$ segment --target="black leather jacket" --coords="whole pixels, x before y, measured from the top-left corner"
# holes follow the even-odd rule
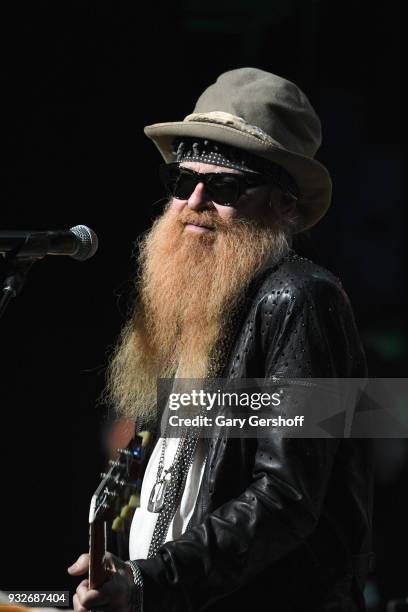
[[[138,561],[144,581],[144,612],[226,611],[247,612],[252,607],[279,612],[364,610],[364,605],[358,585],[364,578],[370,545],[372,502],[372,470],[370,441],[362,439],[307,439],[282,437],[275,432],[265,439],[233,439],[224,434],[208,443],[208,457],[195,511],[185,534],[175,541],[166,543],[154,558]],[[265,270],[253,281],[224,371],[225,377],[364,377],[366,373],[365,359],[348,299],[338,280],[326,270],[292,253],[276,266]]]

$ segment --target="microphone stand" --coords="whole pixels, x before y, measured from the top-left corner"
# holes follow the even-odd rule
[[[1,318],[12,298],[17,297],[21,291],[24,285],[29,272],[34,263],[37,261],[37,258],[30,258],[18,257],[18,249],[16,253],[15,250],[5,257],[9,264],[9,268],[2,286],[2,293],[0,299],[0,318]]]

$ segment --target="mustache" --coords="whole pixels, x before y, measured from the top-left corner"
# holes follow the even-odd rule
[[[218,215],[217,211],[205,210],[199,212],[184,208],[183,210],[177,213],[177,220],[180,225],[192,224],[207,227],[207,228],[221,232],[231,231],[231,228],[248,224],[247,220],[236,218],[232,218],[227,221]]]

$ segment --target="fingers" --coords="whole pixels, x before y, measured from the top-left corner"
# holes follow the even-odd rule
[[[132,589],[134,588],[133,576],[126,563],[111,553],[107,552],[104,556],[103,563],[105,569],[107,580],[102,586],[97,589],[89,589],[89,580],[83,580],[78,586],[73,599],[73,603],[75,612],[85,612],[88,610],[93,610],[102,609],[106,611],[119,612],[129,612],[131,608]],[[78,559],[67,571],[73,576],[82,574],[88,571],[89,563],[89,554],[83,554]]]
[[[80,556],[74,564],[70,566],[67,570],[69,574],[74,576],[81,575],[89,571],[89,554],[85,553]]]
[[[75,612],[85,612],[89,610],[106,607],[108,607],[108,599],[101,591],[93,589],[89,589],[89,584],[88,580],[83,580],[77,587],[73,600],[74,608]]]
[[[82,587],[86,587],[86,593],[88,589],[88,584],[89,584],[87,580],[84,580],[78,585],[77,590],[73,597],[73,604],[74,612],[86,612],[87,609],[83,606],[78,596],[78,592],[83,593]]]
[[[80,583],[77,588],[73,600],[74,612],[85,612],[89,610],[96,610],[100,609],[107,610],[114,612],[130,612],[130,593],[127,585],[123,584],[123,581],[119,574],[116,574],[112,581],[104,584],[99,590],[89,589],[89,581],[85,580]]]
[[[84,580],[78,585],[77,590],[73,597],[73,604],[74,612],[87,612],[87,610],[82,604],[78,596],[78,589],[83,586],[86,587],[86,591],[88,586],[86,583],[89,582]]]
[[[74,612],[86,612],[86,610],[79,602],[77,595],[75,594],[73,597],[73,608]]]

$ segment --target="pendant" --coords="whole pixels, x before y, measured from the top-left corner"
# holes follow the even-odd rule
[[[155,483],[150,494],[148,505],[148,511],[153,513],[157,513],[161,512],[164,504],[165,494],[171,479],[171,472],[167,471],[163,477],[159,481]]]

